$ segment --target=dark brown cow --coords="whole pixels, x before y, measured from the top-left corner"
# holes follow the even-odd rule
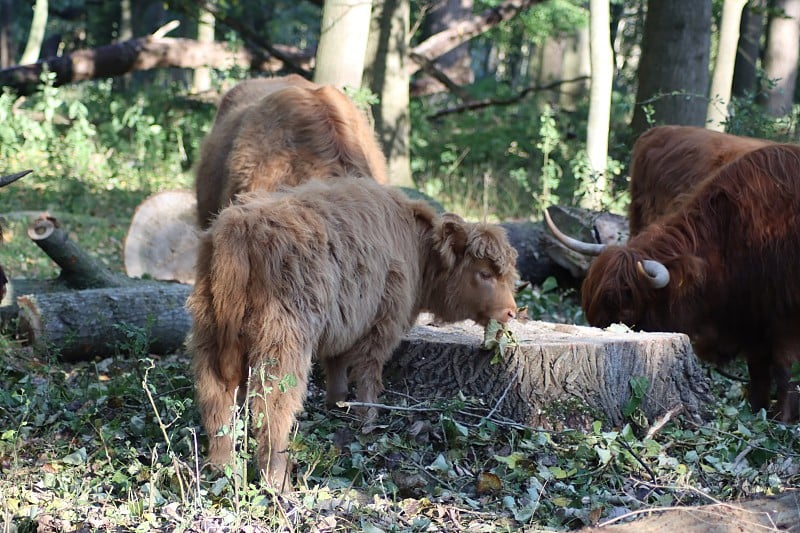
[[[381,183],[388,183],[385,158],[364,113],[358,110],[346,95],[332,86],[320,86],[296,75],[283,77],[250,79],[239,83],[227,92],[220,103],[213,127],[203,142],[196,174],[198,221],[201,228],[206,228],[214,215],[241,193],[257,190],[274,190],[282,185],[295,185],[312,177],[351,176],[370,177]]]
[[[602,328],[618,321],[643,330],[685,332],[693,339],[698,357],[717,362],[740,353],[745,355],[750,373],[750,401],[753,409],[768,408],[772,381],[777,382],[777,415],[785,422],[799,419],[797,383],[790,382],[790,365],[800,360],[800,248],[800,146],[775,143],[749,152],[728,164],[699,186],[680,210],[650,224],[624,246],[584,245],[561,234],[562,242],[585,253],[599,254],[590,266],[582,286],[582,305],[589,323]]]
[[[193,354],[198,406],[209,438],[209,461],[220,465],[230,461],[233,448],[230,432],[220,435],[220,429],[230,426],[238,392],[249,391],[260,468],[269,484],[281,488],[287,469],[286,448],[295,414],[301,410],[313,358],[320,360],[327,378],[327,402],[330,406],[346,399],[349,381],[355,381],[358,401],[372,403],[382,391],[382,367],[421,311],[429,311],[445,322],[471,319],[483,325],[492,319],[504,322],[515,316],[516,252],[499,226],[466,222],[454,214],[436,215],[426,202],[409,200],[403,193],[362,178],[335,178],[310,182],[274,193],[254,192],[223,210],[201,238],[195,286],[187,304],[193,319],[189,346]],[[285,386],[284,377],[293,375],[297,386]]]
[[[772,143],[766,140],[732,135],[699,127],[683,126],[657,126],[642,134],[634,144],[631,155],[629,223],[630,235],[636,235],[649,224],[666,213],[678,210],[698,184],[716,172],[719,168],[749,151]]]

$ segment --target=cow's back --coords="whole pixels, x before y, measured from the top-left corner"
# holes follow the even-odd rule
[[[382,183],[388,183],[385,158],[365,114],[356,108],[349,98],[332,86],[321,86],[295,75],[285,77],[246,80],[233,87],[222,99],[211,131],[203,141],[200,160],[196,170],[196,188],[199,225],[206,227],[211,217],[241,193],[256,190],[273,190],[282,185],[295,185],[314,177],[324,178],[332,176],[354,175],[372,178]]]
[[[748,152],[773,143],[767,140],[733,135],[691,126],[657,126],[642,134],[634,144],[631,155],[630,184],[631,203],[629,210],[630,235],[634,235],[640,232],[645,226],[664,215],[680,208],[697,185],[715,173],[719,168]]]

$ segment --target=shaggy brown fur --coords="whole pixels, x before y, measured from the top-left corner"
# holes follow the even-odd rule
[[[634,144],[631,155],[629,224],[631,237],[636,235],[652,222],[669,212],[678,211],[696,186],[724,165],[750,151],[773,143],[766,140],[732,135],[709,130],[701,127],[679,126],[657,126],[642,134]]]
[[[276,193],[250,192],[242,201],[223,209],[201,240],[196,283],[187,305],[194,320],[189,345],[193,353],[198,406],[210,441],[208,457],[211,463],[229,463],[233,449],[231,438],[219,431],[231,424],[237,391],[249,390],[260,467],[271,485],[281,488],[287,469],[286,448],[296,412],[301,411],[313,358],[320,360],[326,373],[328,405],[345,400],[349,381],[355,381],[358,402],[375,402],[382,389],[382,367],[421,311],[429,311],[445,322],[471,319],[485,325],[491,318],[504,322],[515,316],[516,252],[499,226],[467,222],[452,214],[437,216],[425,202],[409,200],[403,193],[359,177],[311,181]],[[295,387],[283,387],[280,381],[289,374],[298,380]]]
[[[590,325],[604,327],[619,321],[645,330],[685,332],[693,339],[698,356],[707,359],[731,358],[742,352],[746,356],[750,373],[750,402],[754,410],[768,407],[773,378],[777,384],[778,396],[776,411],[783,421],[795,421],[800,415],[796,383],[789,382],[791,364],[800,360],[800,223],[800,145],[772,144],[746,153],[700,184],[679,210],[649,225],[624,246],[610,246],[593,261],[582,285],[582,304]],[[671,282],[664,288],[655,290],[640,273],[637,263],[645,259],[657,260],[668,268]]]
[[[198,221],[201,228],[206,228],[211,218],[240,193],[257,190],[272,191],[282,185],[295,185],[312,177],[323,178],[348,175],[372,178],[381,183],[388,183],[385,158],[364,113],[357,109],[347,96],[332,86],[319,86],[295,74],[284,77],[251,79],[241,82],[226,93],[219,106],[213,127],[203,142],[196,174]]]

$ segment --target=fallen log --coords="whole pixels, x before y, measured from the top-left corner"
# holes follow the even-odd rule
[[[19,310],[17,331],[21,338],[38,352],[54,353],[63,361],[89,360],[99,356],[108,356],[120,351],[130,351],[133,356],[170,354],[180,350],[190,326],[190,318],[184,306],[191,288],[183,284],[149,283],[142,282],[133,287],[116,287],[58,292],[47,294],[29,294],[17,298]]]

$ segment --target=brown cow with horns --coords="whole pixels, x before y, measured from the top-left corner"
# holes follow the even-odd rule
[[[501,226],[467,222],[452,213],[439,216],[425,202],[409,200],[403,193],[363,178],[330,178],[271,193],[253,192],[223,210],[201,238],[196,283],[187,305],[193,318],[189,347],[193,354],[198,407],[209,438],[209,462],[220,464],[230,462],[233,449],[230,427],[238,394],[248,389],[259,465],[268,483],[280,489],[288,469],[285,451],[296,412],[301,411],[313,358],[321,362],[327,378],[327,404],[333,405],[346,399],[349,381],[355,381],[358,401],[373,403],[382,390],[382,367],[421,311],[429,311],[445,322],[471,319],[485,326],[491,318],[504,323],[515,316],[516,250],[510,246]],[[285,379],[288,375],[297,380],[294,386]]]
[[[589,323],[603,328],[618,321],[643,330],[685,332],[692,338],[698,357],[718,361],[742,352],[746,356],[750,375],[750,402],[753,409],[768,408],[772,381],[777,384],[776,414],[783,421],[796,421],[800,415],[798,384],[790,380],[791,365],[800,360],[800,240],[800,145],[773,144],[749,152],[727,165],[698,186],[680,209],[650,224],[621,247],[582,243],[559,232],[545,212],[552,231],[565,245],[581,252],[597,255],[588,271],[582,286],[582,305]]]
[[[347,96],[333,86],[316,84],[293,74],[284,77],[256,78],[240,82],[226,93],[220,102],[212,129],[202,142],[200,159],[196,169],[196,190],[199,227],[206,229],[215,214],[242,193],[258,190],[272,191],[283,185],[293,186],[312,177],[357,176],[388,183],[385,158],[365,114],[358,109]]]
[[[702,127],[667,125],[653,127],[641,135],[635,142],[631,152],[629,226],[631,236],[636,235],[650,223],[667,213],[680,209],[682,205],[690,196],[694,188],[724,165],[750,151],[768,145],[771,141],[756,138],[739,136],[710,130]]]

